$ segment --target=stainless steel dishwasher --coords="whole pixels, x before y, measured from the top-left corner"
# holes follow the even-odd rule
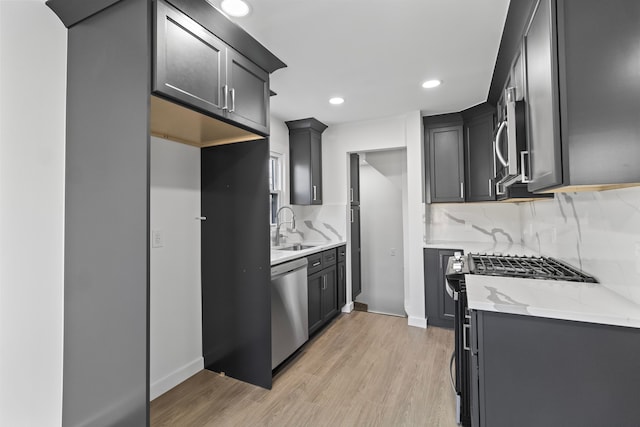
[[[272,369],[280,364],[308,340],[308,298],[307,275],[307,258],[303,258],[271,267],[271,326],[272,348]]]

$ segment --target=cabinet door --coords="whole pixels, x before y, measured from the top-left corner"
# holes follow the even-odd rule
[[[440,327],[453,328],[454,324],[455,308],[455,302],[449,295],[446,290],[446,279],[445,275],[449,258],[456,252],[464,252],[459,249],[442,249],[428,248],[424,250],[425,286],[425,296],[426,300],[425,305],[428,323],[431,325]]]
[[[337,268],[337,272],[338,276],[337,281],[337,286],[338,310],[339,310],[346,305],[346,263],[343,261],[338,263]]]
[[[227,50],[227,83],[229,92],[228,97],[228,117],[235,122],[249,127],[265,135],[269,135],[269,77],[268,73],[232,49]]]
[[[311,198],[311,205],[322,205],[322,158],[321,135],[313,130],[310,135],[311,167],[311,186],[310,190]]]
[[[322,307],[323,320],[326,322],[332,318],[338,313],[337,300],[337,271],[336,264],[322,271],[323,273]]]
[[[490,201],[495,200],[495,193],[493,189],[493,179],[495,175],[493,141],[493,115],[489,114],[475,118],[465,124],[465,136],[466,168],[465,172],[466,184],[466,201],[474,202],[477,201]]]
[[[308,316],[309,334],[311,334],[317,330],[323,324],[324,320],[322,309],[324,275],[323,271],[321,271],[308,276]]]
[[[352,300],[355,301],[355,298],[362,292],[361,275],[361,247],[360,224],[360,209],[357,205],[350,208],[351,216],[351,265],[352,287]]]
[[[360,201],[359,182],[359,155],[355,153],[350,154],[350,189],[349,200],[352,205],[359,205]]]
[[[462,125],[436,128],[429,128],[428,132],[429,150],[429,165],[431,202],[464,202],[464,148],[463,129]]]
[[[155,65],[154,72],[153,91],[164,95],[190,107],[219,115],[223,114],[224,101],[223,88],[226,79],[225,70],[226,45],[198,24],[175,9],[158,0],[156,7]]]
[[[530,156],[531,175],[528,187],[530,191],[541,190],[561,184],[563,180],[561,156],[561,146],[559,120],[559,102],[556,33],[556,18],[555,3],[551,0],[541,0],[535,12],[525,37],[526,84],[527,90],[526,96],[528,107],[528,140]]]

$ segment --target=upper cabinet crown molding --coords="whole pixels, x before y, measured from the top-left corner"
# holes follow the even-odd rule
[[[83,20],[103,10],[112,5],[121,1],[122,0],[48,0],[45,4],[56,14],[67,28],[69,28]]]
[[[242,28],[230,20],[220,11],[205,0],[169,0],[168,2],[249,59],[268,73],[272,73],[277,70],[286,67],[285,63],[278,58]],[[53,10],[67,28],[69,28],[90,16],[91,16],[122,0],[47,0],[46,5]]]

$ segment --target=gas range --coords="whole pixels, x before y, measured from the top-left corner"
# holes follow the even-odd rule
[[[460,253],[456,253],[449,259],[446,275],[446,290],[455,302],[454,330],[455,338],[455,349],[452,361],[455,365],[456,421],[464,427],[470,426],[471,420],[470,385],[470,372],[469,339],[468,335],[470,314],[467,301],[465,280],[464,276],[468,274],[549,280],[558,280],[591,283],[598,283],[595,278],[563,262],[553,258],[490,254],[469,254],[464,256]]]

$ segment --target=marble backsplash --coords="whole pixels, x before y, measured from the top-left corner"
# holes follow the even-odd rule
[[[455,204],[424,204],[424,243],[443,241],[485,242],[492,243],[521,243],[521,229],[519,208],[516,204],[498,203],[463,203]]]
[[[640,187],[596,192],[558,193],[554,200],[530,202],[520,204],[520,216],[523,244],[541,255],[556,257],[582,269],[587,273],[595,276],[602,283],[616,292],[640,304]]]
[[[296,217],[296,229],[293,230],[290,223],[286,223],[281,229],[281,234],[283,234],[286,243],[313,242],[320,242],[324,243],[329,242],[346,241],[346,223],[347,207],[344,205],[332,205],[327,204],[318,206],[303,206],[291,205]],[[289,221],[292,214],[288,211],[283,211],[281,214],[284,220]]]

